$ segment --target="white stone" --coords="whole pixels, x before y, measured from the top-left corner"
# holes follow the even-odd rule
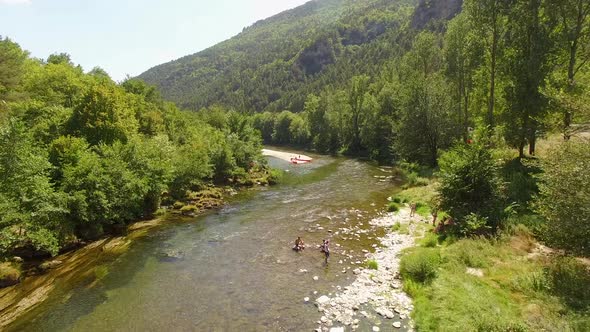
[[[382,307],[380,307],[375,310],[375,311],[382,316],[386,318],[390,319],[394,318],[394,313],[390,310],[386,308]]]
[[[316,281],[320,279],[319,278],[318,276],[314,276],[313,279],[314,280]]]
[[[333,327],[328,331],[331,332],[343,332],[345,331],[344,328],[345,327]]]
[[[316,304],[319,306],[323,305],[329,302],[330,300],[329,296],[323,295],[316,299]]]
[[[380,328],[376,326],[373,326],[372,329],[373,332],[379,332],[380,330]]]
[[[395,322],[391,325],[393,325],[393,327],[397,328],[401,328],[401,322]]]
[[[308,302],[310,298],[308,297],[304,297],[304,301],[307,302]]]

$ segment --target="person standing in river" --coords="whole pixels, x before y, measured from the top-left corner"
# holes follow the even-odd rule
[[[320,250],[324,253],[325,257],[325,261],[326,265],[328,263],[328,259],[330,254],[329,245],[329,240],[325,240],[324,238],[322,245],[320,246]]]

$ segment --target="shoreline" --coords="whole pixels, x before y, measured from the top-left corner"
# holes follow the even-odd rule
[[[402,282],[399,275],[400,254],[405,249],[415,246],[413,231],[422,218],[418,216],[410,218],[408,206],[397,212],[387,214],[369,221],[372,226],[389,228],[396,224],[407,225],[410,231],[406,234],[396,231],[389,231],[379,239],[381,246],[376,248],[375,252],[365,254],[366,259],[377,261],[378,269],[372,269],[368,267],[358,268],[353,271],[356,277],[352,284],[343,288],[343,291],[331,297],[324,295],[319,297],[315,302],[321,315],[316,331],[339,332],[349,328],[353,330],[359,329],[360,320],[374,321],[376,317],[387,321],[388,328],[403,329],[409,331],[413,330],[413,324],[409,317],[413,309],[412,298],[402,290]],[[374,332],[380,329],[371,323]]]
[[[291,163],[293,158],[298,158],[304,160],[312,160],[312,158],[306,155],[304,155],[299,153],[295,153],[279,151],[265,148],[266,149],[262,149],[262,155],[264,156],[268,156],[280,159]]]

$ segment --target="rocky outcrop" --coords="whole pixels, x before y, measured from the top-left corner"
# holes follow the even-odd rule
[[[5,262],[0,264],[0,288],[12,286],[18,284],[22,279],[22,274],[18,264],[13,263],[9,262]]]
[[[411,23],[412,28],[419,30],[425,29],[439,21],[448,21],[461,12],[463,0],[421,0],[413,15]]]

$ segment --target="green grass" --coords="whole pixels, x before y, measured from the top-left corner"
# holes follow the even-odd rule
[[[420,241],[420,245],[423,247],[436,247],[438,244],[439,240],[438,235],[435,234],[431,232],[428,232]]]
[[[530,234],[523,230],[512,236],[505,236],[498,240],[480,238],[449,241],[437,248],[419,247],[408,250],[402,258],[400,271],[404,282],[404,289],[414,300],[415,310],[412,314],[418,331],[587,331],[590,326],[590,317],[588,308],[590,283],[590,272],[572,260],[551,262],[528,259],[527,254],[532,247]],[[466,273],[467,267],[481,269],[483,277],[474,276]],[[433,242],[432,238],[423,240],[429,245]]]
[[[397,233],[406,235],[410,234],[409,226],[406,224],[402,224],[398,222],[397,222],[392,226],[391,227],[391,231],[393,232],[397,232]]]
[[[435,189],[435,183],[430,183],[425,186],[413,187],[405,189],[400,192],[396,194],[392,197],[392,202],[400,204],[403,203],[408,203],[416,202],[416,213],[420,215],[425,218],[431,218],[431,209],[430,207],[433,203],[435,199],[436,194]]]
[[[369,269],[376,270],[378,270],[378,262],[375,260],[368,260],[366,263],[366,267]]]

